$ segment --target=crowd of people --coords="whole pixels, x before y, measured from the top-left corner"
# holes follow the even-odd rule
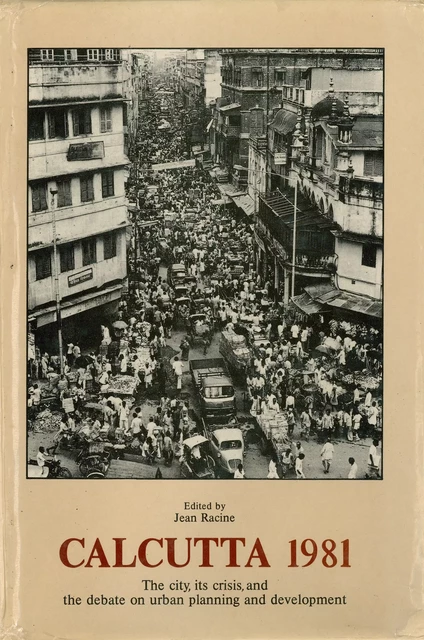
[[[329,474],[335,440],[358,441],[372,438],[379,445],[382,435],[381,396],[382,340],[381,331],[365,324],[328,319],[323,315],[306,316],[291,303],[284,306],[276,299],[270,274],[255,270],[252,227],[249,220],[229,216],[218,189],[207,169],[193,167],[154,172],[151,167],[153,163],[182,160],[187,157],[181,119],[166,111],[172,126],[160,132],[162,101],[152,98],[150,108],[141,121],[137,151],[137,179],[127,192],[135,203],[132,214],[133,235],[128,253],[129,293],[121,301],[115,322],[99,327],[99,347],[82,354],[79,344],[68,343],[62,368],[57,354],[41,353],[38,348],[30,362],[28,403],[30,420],[35,422],[44,394],[57,393],[61,402],[73,409],[63,413],[55,440],[65,442],[108,440],[119,450],[139,451],[150,463],[162,458],[167,466],[182,455],[182,441],[197,429],[190,417],[188,404],[181,395],[184,360],[188,360],[192,343],[190,317],[197,313],[204,316],[203,323],[211,329],[203,335],[204,355],[215,333],[222,331],[243,336],[251,354],[239,383],[246,388],[247,413],[254,419],[282,414],[287,438],[293,445],[283,449],[281,457],[272,456],[267,477],[287,477],[292,472],[300,479],[304,477],[303,464],[305,455],[300,441],[314,439],[320,444],[324,474]],[[172,263],[184,264],[185,274],[183,297],[168,274]],[[142,416],[141,404],[148,398],[158,402],[156,415]],[[177,357],[169,347],[169,341],[176,332],[182,336]],[[90,418],[84,407],[94,399],[100,399],[95,416]],[[356,477],[355,460],[351,459],[349,477]],[[243,468],[234,477],[246,477]]]

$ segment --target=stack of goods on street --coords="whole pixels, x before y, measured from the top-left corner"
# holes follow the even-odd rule
[[[238,371],[245,371],[250,364],[251,356],[251,351],[247,346],[245,337],[234,332],[230,331],[223,331],[221,334],[221,339],[219,349],[224,358],[232,368]]]

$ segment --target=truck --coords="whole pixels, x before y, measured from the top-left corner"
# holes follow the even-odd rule
[[[197,392],[200,405],[201,415],[208,420],[216,417],[219,419],[232,419],[236,414],[236,403],[234,387],[224,360],[221,358],[211,358],[213,359],[190,360],[189,366],[194,386]]]

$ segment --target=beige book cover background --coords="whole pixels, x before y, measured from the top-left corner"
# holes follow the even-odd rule
[[[2,529],[1,636],[7,638],[119,639],[132,638],[386,638],[423,635],[422,322],[422,284],[423,122],[422,118],[423,12],[421,4],[385,2],[234,2],[161,2],[12,2],[1,6],[1,301]],[[163,49],[194,48],[369,48],[384,49],[384,478],[371,481],[324,480],[324,474],[306,482],[247,479],[240,483],[229,480],[193,481],[144,479],[64,480],[27,478],[27,230],[28,150],[27,127],[28,83],[28,49],[51,51],[57,48]],[[229,522],[177,522],[176,514],[221,513],[232,516]],[[220,604],[201,604],[205,596],[222,598]],[[171,565],[185,562],[188,544],[191,550],[191,560],[181,569]],[[316,542],[317,558],[304,568]],[[184,503],[197,503],[200,509],[187,509]],[[98,187],[108,190],[107,180]]]

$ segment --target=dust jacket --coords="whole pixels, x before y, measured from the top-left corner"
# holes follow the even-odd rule
[[[420,637],[423,633],[422,494],[422,188],[422,8],[409,2],[177,2],[10,3],[2,8],[1,285],[2,528],[1,634],[3,638],[212,639]]]

